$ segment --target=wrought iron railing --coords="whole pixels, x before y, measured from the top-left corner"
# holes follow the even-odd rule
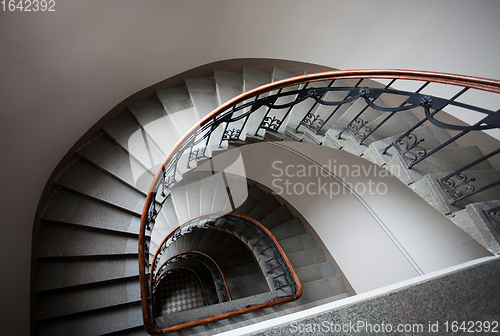
[[[145,324],[150,323],[147,302],[150,297],[147,275],[150,271],[148,243],[155,219],[161,208],[161,204],[168,195],[173,185],[182,180],[183,172],[196,167],[198,160],[210,157],[212,150],[226,146],[228,142],[240,143],[245,140],[261,141],[266,133],[274,134],[307,131],[321,135],[327,131],[350,104],[361,100],[366,106],[355,114],[336,135],[339,139],[351,135],[360,145],[364,144],[398,113],[423,109],[423,117],[383,149],[382,154],[394,148],[409,170],[469,133],[500,128],[500,113],[498,109],[487,109],[477,104],[467,103],[463,98],[467,91],[475,90],[496,94],[500,94],[500,81],[441,73],[398,70],[352,70],[329,72],[299,76],[268,84],[247,92],[223,104],[192,127],[185,136],[178,141],[165,160],[155,177],[146,200],[141,225],[139,250],[140,254],[140,274]],[[466,171],[500,153],[498,148],[437,180],[448,195],[450,204],[454,204],[471,196],[499,185],[500,180],[477,186],[471,184],[477,179],[466,175]],[[443,129],[458,133],[434,148],[427,148],[425,139],[419,138],[415,130],[426,123]],[[477,122],[470,126],[451,124],[439,120],[443,110],[456,108],[481,116]],[[455,93],[449,97],[426,91],[431,83],[456,87]],[[393,107],[383,106],[378,102],[387,96],[397,97],[399,102]],[[369,108],[383,113],[383,119],[370,120],[364,116]],[[401,90],[395,89],[402,82],[420,83],[415,90]],[[388,85],[381,85],[375,81],[388,81]]]

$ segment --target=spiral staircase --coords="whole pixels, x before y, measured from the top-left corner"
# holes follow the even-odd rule
[[[226,102],[243,93],[264,85],[302,74],[293,74],[276,67],[272,73],[246,67],[240,72],[215,69],[211,77],[186,78],[183,86],[156,90],[156,97],[132,103],[126,111],[105,124],[94,138],[76,151],[75,159],[64,168],[54,181],[54,190],[40,216],[41,230],[36,257],[38,268],[35,293],[34,333],[38,335],[145,335],[139,276],[139,236],[146,197],[158,169],[179,140],[197,123]],[[485,213],[500,206],[500,188],[497,184],[483,192],[451,204],[445,191],[436,184],[436,180],[476,160],[482,160],[466,172],[472,172],[487,185],[499,180],[500,174],[477,147],[459,145],[448,131],[429,123],[419,125],[419,118],[410,110],[399,112],[386,121],[386,114],[372,107],[366,108],[365,97],[359,96],[339,106],[332,118],[319,119],[330,106],[312,103],[294,106],[275,128],[271,127],[273,120],[268,119],[268,127],[255,131],[267,116],[265,107],[256,110],[251,118],[234,122],[241,128],[218,129],[213,132],[201,157],[196,157],[198,166],[230,148],[260,141],[302,141],[346,151],[364,158],[391,171],[399,172],[398,178],[443,214],[450,218],[493,254],[500,252],[498,241]],[[276,238],[300,280],[303,294],[296,300],[172,332],[181,335],[209,335],[345,298],[349,295],[346,280],[307,222],[285,201],[254,181],[244,181],[245,199],[233,205],[232,186],[220,176],[193,182],[171,190],[162,198],[157,198],[152,202],[162,206],[155,218],[155,225],[150,235],[147,260],[152,263],[165,238],[180,225],[198,216],[223,210],[245,215],[261,224]],[[223,302],[207,294],[207,301],[215,304],[214,311],[230,303],[246,307],[259,297],[272,292],[273,288],[251,247],[226,232],[210,230],[197,230],[187,239],[178,239],[170,255],[203,249],[221,267],[232,301]],[[409,169],[406,160],[414,151],[405,156],[394,146],[382,151],[415,124],[420,138],[425,138],[426,145],[436,147],[448,142],[447,146],[423,162]],[[325,92],[324,100],[346,100],[347,90]],[[176,314],[180,320],[183,313],[193,320],[204,314],[200,307]],[[349,81],[337,80],[331,87],[353,87]],[[285,93],[304,86],[292,84],[277,91]],[[283,96],[281,104],[291,103],[297,95]],[[328,85],[327,81],[314,81],[309,88]],[[176,173],[187,178],[190,168]],[[374,100],[380,106],[388,106],[380,99]],[[378,130],[365,137],[367,130]]]

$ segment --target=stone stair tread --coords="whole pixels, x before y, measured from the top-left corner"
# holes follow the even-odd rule
[[[54,182],[65,187],[90,196],[97,199],[104,201],[140,214],[145,201],[145,196],[124,184],[120,181],[105,173],[90,163],[78,159],[64,171],[64,174],[59,176]]]
[[[71,334],[77,336],[103,335],[105,334],[139,326],[143,324],[142,311],[140,302],[128,304],[117,307],[107,308],[101,309],[72,316],[66,316],[41,323],[39,326],[39,335],[46,335],[55,336]]]
[[[272,301],[276,296],[276,292],[267,292],[250,297],[243,298],[215,305],[207,306],[194,309],[187,311],[170,314],[155,318],[155,323],[163,327],[181,323],[185,323],[195,319],[203,318],[220,315],[232,311],[245,308],[245,307]]]
[[[78,154],[95,165],[131,186],[134,186],[144,193],[147,193],[152,182],[154,174],[149,171],[114,142],[105,135],[101,135],[90,142],[85,146],[78,150]]]
[[[307,266],[312,264],[321,263],[326,261],[323,251],[319,248],[313,248],[311,249],[303,250],[295,252],[288,252],[286,253],[293,267],[296,268]]]
[[[259,221],[263,219],[281,206],[281,205],[272,194],[266,194],[257,205],[249,214],[249,216]]]
[[[137,254],[127,254],[125,255],[119,255],[95,256],[80,258],[57,258],[41,259],[40,263],[38,280],[36,290],[43,291],[88,284],[136,276],[139,274],[138,259]]]
[[[244,265],[238,265],[234,267],[225,269],[224,274],[225,278],[227,279],[233,277],[238,276],[255,273],[259,272],[260,270],[256,263],[252,262],[253,263],[242,264]]]
[[[55,292],[53,291],[39,294],[37,313],[38,311],[37,320],[41,320],[94,310],[129,303],[140,301],[140,289],[138,277],[122,279],[96,284],[78,287],[61,289]]]
[[[297,268],[295,270],[302,284],[309,282],[327,278],[335,276],[335,270],[333,266],[330,262],[324,262]]]
[[[294,301],[285,303],[276,309],[287,309],[292,307],[303,306],[313,302],[315,302],[346,293],[346,291],[342,277],[338,276],[333,276],[324,279],[316,280],[310,282],[302,283],[302,290],[303,288],[302,296],[298,299]]]
[[[474,170],[472,171],[464,171],[463,174],[467,179],[476,179],[456,189],[451,188],[448,194],[438,181],[448,175],[450,172],[435,173],[427,174],[419,181],[414,185],[413,191],[442,213],[446,215],[464,208],[469,204],[490,201],[498,199],[500,192],[500,184],[491,188],[451,204],[451,196],[457,190],[466,195],[466,186],[473,186],[475,190],[494,182],[500,180],[500,171],[496,170]],[[456,177],[452,177],[452,180],[458,185],[463,181]]]
[[[214,77],[218,100],[218,104],[221,105],[235,97],[243,93],[243,75],[239,72],[224,70],[220,70],[216,69],[214,72]]]
[[[445,130],[431,124],[418,127],[410,137],[403,139],[402,144],[408,143],[411,146],[415,140],[425,139],[421,144],[426,149],[431,150],[437,147],[442,143],[447,141],[452,138]],[[387,150],[386,154],[382,154],[381,151],[401,137],[405,133],[404,132],[379,140],[371,142],[370,144],[363,154],[364,158],[376,164],[381,165],[387,162],[398,152],[393,146]],[[452,142],[445,148],[454,148],[458,147],[456,143]],[[404,144],[401,150],[405,150]]]
[[[482,157],[483,155],[477,146],[468,146],[466,147],[448,148],[444,148],[414,166],[410,169],[406,169],[406,165],[400,155],[393,156],[387,163],[386,168],[394,175],[404,183],[409,184],[418,181],[426,175],[431,173],[448,172],[452,172]],[[486,160],[468,169],[471,170],[494,170],[493,166]]]
[[[181,224],[175,212],[175,208],[171,197],[167,197],[163,204],[162,210],[160,213],[160,215],[164,216],[168,224],[168,228],[171,228],[172,230],[180,224]]]
[[[138,234],[140,225],[140,217],[123,211],[95,200],[88,198],[67,189],[59,188],[51,197],[50,202],[42,214],[41,218],[45,220],[68,223],[91,227]]]
[[[220,211],[224,211],[226,207],[226,205],[229,201],[229,196],[228,191],[226,188],[226,184],[223,176],[220,172],[219,174],[216,174],[217,178],[215,186],[215,190],[214,194],[212,207],[211,211],[213,212]]]
[[[297,252],[299,251],[312,249],[317,248],[315,244],[314,239],[310,233],[300,235],[285,239],[280,240],[280,243],[284,250],[286,254]]]
[[[238,207],[237,212],[244,214],[249,214],[259,203],[266,195],[266,193],[256,185],[254,184],[255,185],[251,185],[248,191],[248,195],[246,200],[245,201],[242,205]]]
[[[170,189],[171,195],[171,199],[173,203],[176,215],[180,223],[184,223],[186,221],[190,219],[189,212],[188,204],[188,200],[185,183],[182,181],[176,184]]]
[[[272,81],[272,77],[271,73],[256,69],[252,68],[245,67],[243,71],[243,82],[244,92],[254,89],[258,87],[269,83]],[[264,117],[268,107],[262,106],[257,110],[252,113],[247,120],[246,131],[247,136],[253,136],[258,127],[262,121]],[[268,93],[261,95],[262,97],[268,95]]]
[[[344,145],[344,150],[356,155],[361,155],[368,147],[372,143],[402,134],[407,131],[419,121],[411,111],[403,111],[395,114],[391,117],[374,132],[370,136],[363,140],[362,145],[358,142],[367,135],[370,130],[374,130],[377,126],[387,118],[389,112],[384,113],[374,120],[366,125],[368,129],[364,128],[358,133],[356,135],[352,134],[348,137]]]
[[[196,78],[186,78],[185,83],[187,88],[192,102],[197,112],[200,119],[202,119],[216,108],[218,107],[218,104],[215,84],[213,78],[205,77],[200,77]]]
[[[188,132],[200,119],[189,96],[186,86],[180,86],[172,88],[157,91],[156,93],[160,100],[171,122],[179,134],[179,138]],[[169,132],[166,134],[165,129],[159,129],[163,131],[164,136],[170,136]]]
[[[169,152],[184,133],[179,132],[170,116],[168,116],[164,108],[164,104],[154,97],[150,99],[147,99],[128,106],[129,110],[135,118],[137,122],[158,148],[164,156],[169,153]]]
[[[366,106],[366,102],[364,98],[358,98],[341,116],[333,125],[337,125],[336,128],[342,129],[348,125]],[[382,112],[376,110],[370,107],[369,107],[358,117],[365,121],[371,122],[381,116]],[[375,100],[375,104],[384,107],[388,107],[385,103],[378,98]],[[347,137],[350,132],[345,130],[343,137]]]
[[[126,234],[118,234],[115,232],[110,233],[102,230],[91,229],[81,226],[47,222],[45,224],[41,234],[40,243],[38,251],[38,257],[86,256],[95,255],[109,255],[118,254],[137,253],[138,245],[138,237],[134,237]],[[58,241],[58,244],[52,244],[52,241]]]
[[[250,274],[242,275],[235,277],[226,278],[226,282],[230,293],[233,300],[240,298],[247,297],[265,292],[269,290],[260,272]]]
[[[305,229],[301,222],[299,218],[294,218],[290,220],[272,229],[271,228],[271,233],[279,240],[290,238],[297,235],[301,235],[306,233]]]
[[[495,220],[492,216],[488,214],[491,210],[500,206],[500,199],[488,201],[473,203],[466,206],[466,210],[471,218],[471,222],[470,226],[474,225],[476,233],[483,237],[486,244],[483,244],[490,252],[496,255],[500,255],[500,229],[498,224],[498,220]],[[453,218],[451,219],[457,224]]]
[[[121,146],[142,163],[145,167],[154,172],[156,172],[157,168],[162,162],[165,155],[161,152],[153,141],[141,126],[137,122],[133,116],[129,113],[123,113],[110,122],[103,126],[103,130],[114,139]]]
[[[294,215],[293,215],[285,204],[283,204],[278,208],[261,220],[260,219],[260,223],[270,230],[271,230],[278,226],[294,219]]]

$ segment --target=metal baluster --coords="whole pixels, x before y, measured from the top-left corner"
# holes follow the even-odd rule
[[[439,180],[440,185],[446,192],[450,197],[451,203],[452,204],[478,193],[493,187],[500,184],[500,180],[489,184],[478,189],[477,190],[472,186],[467,190],[471,193],[457,195],[457,198],[452,198],[448,191],[455,186],[455,183],[450,179],[455,176],[466,183],[470,182],[475,180],[475,178],[467,178],[463,172],[472,167],[482,162],[499,153],[500,153],[500,148],[494,151],[455,171],[440,179]],[[447,190],[446,186],[450,187]]]
[[[382,154],[386,154],[387,150],[394,146],[404,138],[411,134],[413,131],[425,123],[428,119],[427,117],[420,121],[406,132],[402,135],[396,140],[381,151]],[[468,90],[469,88],[466,87],[445,103],[445,104],[442,108],[431,113],[430,116],[432,117],[442,110],[444,108],[451,102],[455,100]],[[430,82],[425,83],[429,85]]]

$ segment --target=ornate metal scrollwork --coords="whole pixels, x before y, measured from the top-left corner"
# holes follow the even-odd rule
[[[433,101],[431,96],[426,95],[422,97],[419,102],[420,106],[424,107],[425,108],[429,108],[433,105]]]
[[[394,143],[396,148],[406,160],[410,162],[414,162],[423,157],[427,154],[427,150],[420,144],[426,140],[424,138],[420,139],[414,134],[410,133],[396,143]]]
[[[189,161],[192,161],[203,157],[205,153],[205,147],[200,147],[202,148],[199,148],[192,150],[189,157]]]
[[[157,215],[158,213],[156,210],[156,206],[155,202],[152,202],[149,207],[148,210],[148,214],[147,229],[148,231],[151,230],[151,223],[154,223]]]
[[[476,188],[471,183],[475,181],[475,177],[468,177],[465,173],[461,172],[452,176],[445,180],[443,179],[440,180],[442,186],[449,196],[453,201],[458,199],[473,192]]]
[[[359,92],[359,96],[365,98],[369,98],[371,94],[371,92],[369,88],[367,87],[363,87],[365,88],[361,88]]]
[[[364,120],[360,118],[356,118],[351,121],[347,127],[358,140],[364,139],[367,135],[371,133],[371,128],[367,125],[369,122],[368,120]]]
[[[233,128],[233,129],[225,131],[223,137],[222,136],[222,141],[231,140],[238,140],[241,133],[241,129],[239,129]]]
[[[313,114],[314,113],[309,113],[301,120],[300,124],[316,132],[318,132],[324,124],[325,122],[321,117],[321,116]]]
[[[269,116],[264,118],[259,127],[260,128],[268,130],[277,131],[281,125],[282,124],[282,120],[279,119],[273,116],[274,117],[269,117]]]

